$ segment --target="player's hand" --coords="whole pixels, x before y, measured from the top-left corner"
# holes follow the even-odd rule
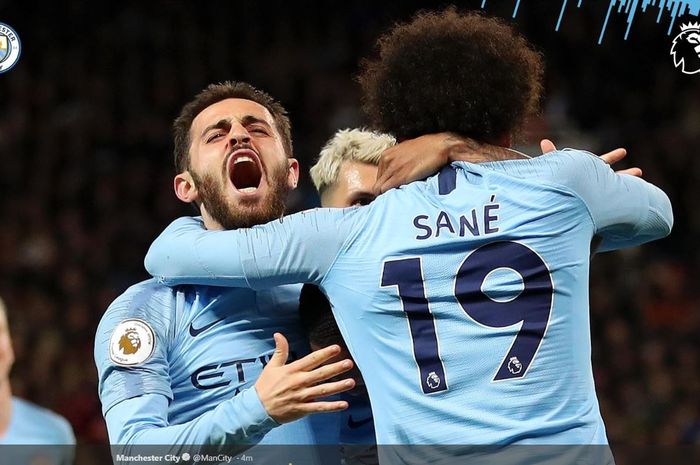
[[[373,188],[374,192],[378,195],[398,186],[410,183],[416,180],[423,179],[435,173],[449,162],[449,146],[445,144],[445,140],[451,135],[447,133],[436,133],[422,136],[407,140],[385,150],[382,154],[378,167],[377,180]]]
[[[619,148],[599,156],[601,159],[611,166],[625,158],[627,154],[626,148]],[[553,142],[548,139],[544,139],[539,143],[543,154],[557,150]],[[626,174],[638,177],[642,177],[643,173],[641,169],[637,167],[616,171],[617,174]]]
[[[285,364],[288,358],[289,348],[286,338],[281,334],[275,332],[274,337],[276,345],[274,355],[268,363],[255,384],[255,388],[260,399],[268,414],[279,423],[288,423],[312,413],[334,412],[346,409],[349,403],[343,401],[318,401],[317,399],[354,389],[355,382],[352,378],[333,382],[323,382],[352,369],[353,365],[352,360],[345,360],[322,366],[322,364],[337,355],[341,350],[338,345],[333,345],[317,351],[289,364]]]

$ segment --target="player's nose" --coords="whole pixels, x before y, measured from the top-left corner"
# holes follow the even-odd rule
[[[229,134],[229,143],[231,147],[234,147],[241,144],[246,144],[250,143],[251,138],[249,134],[245,128],[241,126],[233,126]]]

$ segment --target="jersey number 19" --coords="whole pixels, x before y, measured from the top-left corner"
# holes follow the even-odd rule
[[[454,295],[469,318],[485,328],[501,328],[521,323],[521,327],[496,371],[493,381],[517,379],[524,377],[534,359],[546,331],[551,309],[553,294],[552,280],[548,267],[539,255],[527,246],[511,241],[500,241],[484,245],[466,257],[459,268],[455,277]],[[440,356],[435,324],[425,292],[422,263],[420,257],[384,261],[381,287],[396,286],[409,324],[415,360],[419,370],[421,390],[425,395],[448,390],[444,366]],[[482,291],[483,282],[492,271],[502,268],[513,270],[522,277],[523,289],[515,298],[507,300],[493,300]]]

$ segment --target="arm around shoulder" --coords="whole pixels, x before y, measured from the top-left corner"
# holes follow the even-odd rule
[[[342,209],[318,209],[298,213],[247,229],[220,231],[207,231],[199,220],[187,217],[178,219],[166,228],[151,246],[145,260],[146,270],[161,283],[171,286],[182,284],[194,284],[233,287],[268,288],[284,284],[320,281],[331,265],[351,231],[353,213]]]
[[[569,156],[560,159],[562,181],[576,193],[584,203],[593,221],[596,234],[603,239],[599,252],[634,246],[662,238],[670,234],[673,224],[673,213],[669,198],[661,189],[640,178],[625,174],[617,174],[605,163],[597,157],[586,152],[571,150],[563,153]]]

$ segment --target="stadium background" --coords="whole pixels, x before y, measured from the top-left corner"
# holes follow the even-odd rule
[[[105,443],[106,433],[100,411],[92,353],[94,332],[99,318],[110,302],[129,285],[147,277],[141,263],[149,243],[171,219],[192,212],[177,201],[172,192],[171,122],[183,104],[208,83],[230,79],[249,81],[279,99],[291,113],[295,150],[305,176],[290,200],[291,211],[318,205],[307,171],[323,143],[339,128],[362,126],[358,87],[353,80],[359,58],[371,54],[377,35],[396,20],[406,20],[418,9],[447,5],[407,0],[390,6],[371,2],[316,3],[306,2],[187,2],[111,3],[98,9],[78,1],[60,2],[37,1],[30,8],[0,1],[0,19],[18,31],[24,49],[18,65],[0,78],[0,210],[0,295],[6,300],[17,359],[11,378],[14,393],[57,411],[70,420],[81,443]],[[674,205],[676,224],[672,237],[645,247],[595,258],[591,275],[591,310],[595,380],[609,437],[613,444],[675,444],[700,442],[700,319],[697,277],[700,186],[700,162],[694,152],[700,144],[700,75],[686,76],[673,67],[668,50],[683,18],[678,20],[671,36],[666,35],[668,16],[657,26],[655,9],[637,16],[627,41],[623,40],[626,16],[613,14],[602,46],[596,44],[608,2],[569,6],[560,31],[554,31],[561,3],[524,1],[513,23],[544,53],[548,68],[542,116],[530,123],[521,146],[533,153],[540,137],[548,136],[560,145],[604,151],[623,145],[630,152],[626,166],[642,166],[646,178],[668,191]],[[488,2],[485,12],[511,20],[514,2]],[[462,4],[478,10],[480,0]]]

